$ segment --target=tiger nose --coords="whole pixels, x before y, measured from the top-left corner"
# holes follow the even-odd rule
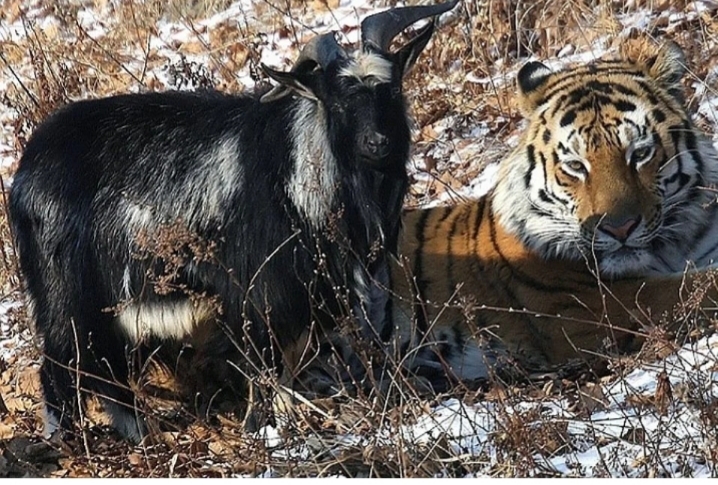
[[[603,222],[599,227],[600,230],[608,234],[620,242],[625,242],[633,231],[634,231],[641,221],[641,216],[636,216],[638,217],[625,219],[620,222],[611,221],[611,220]]]

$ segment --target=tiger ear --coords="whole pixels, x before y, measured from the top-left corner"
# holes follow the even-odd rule
[[[643,67],[648,75],[680,102],[683,102],[683,88],[681,84],[681,80],[686,71],[686,58],[684,52],[678,44],[672,41],[666,41],[656,48],[655,42],[650,39],[640,37],[636,39],[632,39],[622,45],[620,51],[623,58],[628,61]]]
[[[524,65],[519,71],[517,77],[519,92],[519,97],[520,109],[525,116],[529,116],[542,102],[547,81],[553,73],[544,63],[533,61]]]
[[[659,48],[657,54],[648,58],[645,63],[649,74],[657,81],[675,98],[681,103],[684,101],[683,96],[683,88],[681,80],[686,71],[686,58],[684,52],[678,44],[672,41],[666,41]]]

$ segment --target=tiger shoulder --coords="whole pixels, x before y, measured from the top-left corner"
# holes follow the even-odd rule
[[[715,188],[718,184],[718,154],[710,140],[695,127],[686,108],[681,81],[686,69],[684,53],[676,43],[670,42],[638,52],[627,49],[618,56],[556,71],[539,62],[529,62],[517,73],[518,97],[526,123],[517,147],[499,164],[496,186],[484,197],[464,204],[405,212],[400,247],[401,263],[394,266],[392,278],[397,297],[392,312],[396,340],[412,350],[414,367],[447,369],[458,379],[479,379],[485,377],[505,354],[531,369],[551,369],[577,357],[588,358],[614,348],[631,349],[644,325],[653,325],[683,299],[692,283],[683,281],[687,261],[698,267],[711,266],[718,256],[718,207],[715,202]],[[709,273],[688,273],[687,279],[709,277]]]

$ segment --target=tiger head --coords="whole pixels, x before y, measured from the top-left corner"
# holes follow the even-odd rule
[[[638,59],[628,59],[624,53],[619,59],[603,60],[554,73],[541,62],[529,62],[518,73],[520,104],[528,124],[515,151],[502,163],[493,197],[493,210],[503,226],[520,237],[524,244],[545,257],[595,260],[602,274],[613,276],[646,274],[660,263],[661,254],[675,249],[700,229],[712,191],[705,189],[718,180],[718,161],[715,149],[693,126],[684,106],[681,79],[685,71],[685,56],[678,45],[670,41]]]

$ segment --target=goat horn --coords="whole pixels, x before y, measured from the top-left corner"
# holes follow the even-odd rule
[[[364,19],[361,24],[361,34],[362,46],[365,48],[370,46],[382,52],[387,52],[389,46],[392,40],[401,32],[406,28],[419,20],[441,14],[450,10],[455,7],[459,0],[452,0],[445,3],[426,6],[414,6],[392,9],[372,15]]]
[[[326,68],[334,59],[347,57],[344,49],[339,45],[333,32],[316,36],[309,41],[302,50],[297,60],[292,68],[292,71],[301,70],[307,61],[311,61],[317,64],[322,68]]]

